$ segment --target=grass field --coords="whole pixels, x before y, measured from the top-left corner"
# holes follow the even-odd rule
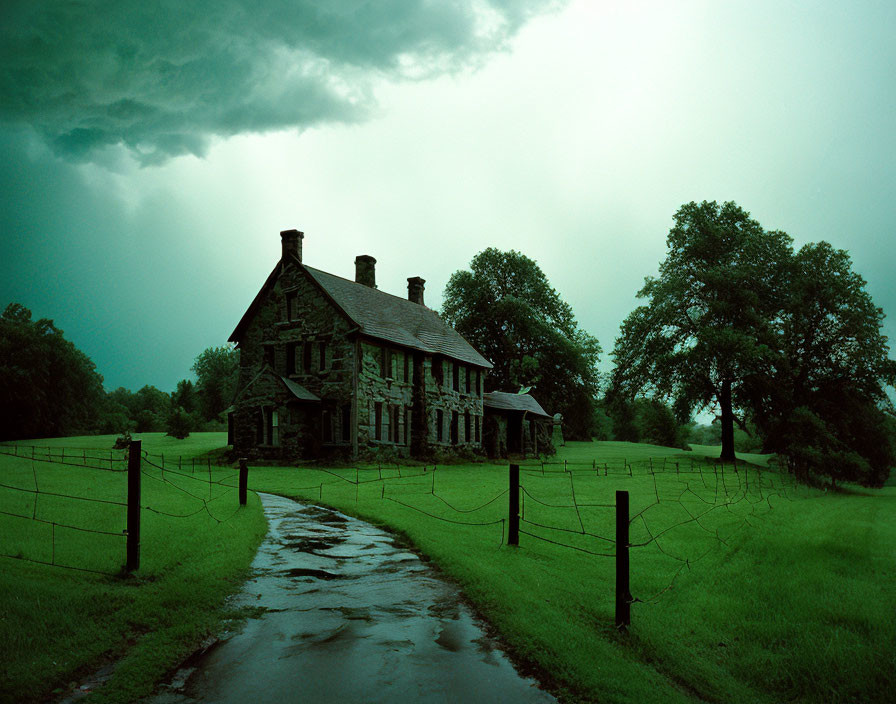
[[[673,449],[623,443],[569,443],[549,465],[522,468],[524,531],[518,549],[502,546],[508,482],[506,464],[426,468],[335,470],[251,468],[249,487],[325,503],[400,532],[458,584],[522,660],[534,663],[566,699],[608,702],[716,701],[721,702],[888,702],[896,677],[896,643],[894,569],[896,491],[828,493],[791,486],[790,480],[760,465],[715,467],[703,457],[718,453],[718,448],[685,453]],[[629,490],[634,516],[631,529],[631,551],[633,597],[632,628],[624,637],[614,630],[614,559],[580,551],[613,554],[614,499],[617,488]],[[486,525],[459,525],[433,517]]]
[[[523,531],[518,549],[505,546],[508,476],[506,464],[411,467],[310,468],[251,467],[249,488],[327,504],[397,531],[457,583],[523,662],[533,664],[564,699],[609,702],[886,702],[896,681],[896,574],[896,488],[828,493],[793,486],[761,457],[743,457],[754,464],[722,467],[709,460],[719,449],[696,447],[693,452],[629,443],[570,443],[548,464],[526,463],[521,472]],[[220,619],[222,596],[235,587],[265,526],[254,497],[249,508],[218,524],[204,511],[183,520],[144,513],[144,563],[136,580],[94,576],[4,558],[0,597],[11,609],[0,625],[0,642],[13,643],[3,676],[24,699],[35,699],[85,664],[130,651],[102,698],[122,702],[148,687],[173,658]],[[223,440],[222,434],[179,441],[144,436],[144,447],[155,465],[165,453],[166,479],[193,492],[199,486],[222,499],[202,502],[217,518],[225,518],[236,497],[226,498],[233,470],[212,467],[212,484],[199,482],[191,456],[213,453]],[[631,515],[632,624],[624,636],[613,628],[615,491],[630,491]],[[197,503],[161,481],[161,470],[146,466],[144,504],[171,513],[196,509]],[[59,487],[75,484],[99,497],[122,496],[107,472],[56,476]],[[68,438],[46,443],[76,449],[92,440]],[[30,468],[16,476],[22,486],[30,486]],[[4,476],[9,477],[11,458],[0,456]],[[108,551],[97,550],[93,558],[101,567]],[[115,546],[113,566],[123,561]]]
[[[239,510],[236,492],[228,486],[208,482],[208,464],[194,475],[191,458],[204,455],[227,441],[224,433],[196,434],[181,442],[155,433],[142,435],[143,448],[157,465],[162,453],[183,455],[184,474],[164,473],[145,462],[142,489],[142,525],[140,570],[130,577],[115,576],[125,562],[125,502],[127,494],[124,453],[110,450],[115,437],[66,438],[30,441],[16,448],[1,446],[0,463],[0,483],[41,493],[0,488],[0,547],[0,551],[15,557],[0,557],[0,624],[2,701],[39,701],[109,662],[120,661],[113,677],[95,696],[97,701],[130,701],[151,691],[154,683],[206,636],[220,628],[222,618],[233,615],[225,607],[225,597],[239,587],[266,527],[257,497],[251,494],[248,507]],[[231,482],[232,468],[211,466],[212,481]],[[54,494],[101,499],[104,503],[58,496]],[[26,560],[53,562],[60,566],[37,564]]]

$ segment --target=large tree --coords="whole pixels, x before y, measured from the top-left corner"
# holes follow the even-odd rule
[[[199,398],[200,411],[205,420],[218,420],[218,416],[231,404],[236,388],[239,361],[238,352],[230,346],[209,347],[198,355],[191,369],[197,376],[196,388]]]
[[[625,320],[614,350],[613,392],[631,397],[640,394],[673,400],[681,421],[697,410],[712,407],[720,410],[722,459],[734,459],[734,423],[759,429],[769,450],[787,455],[791,469],[804,477],[820,474],[879,486],[896,460],[889,437],[892,408],[885,391],[896,379],[896,363],[890,360],[886,337],[882,335],[883,311],[873,305],[862,278],[852,270],[848,254],[825,243],[809,244],[794,254],[787,234],[766,231],[735,203],[688,203],[679,210],[668,238],[669,252],[657,278],[648,278],[638,296],[649,299]]]
[[[677,417],[684,423],[694,412],[709,408],[719,409],[722,432],[721,460],[733,460],[735,410],[750,407],[743,379],[759,370],[774,337],[772,325],[786,281],[780,273],[790,256],[790,238],[782,232],[768,232],[734,203],[701,202],[684,204],[675,215],[667,240],[668,252],[657,277],[648,277],[638,296],[648,301],[634,310],[623,323],[613,354],[615,365],[611,383],[615,393],[632,398],[639,394],[673,401]]]
[[[456,271],[451,277],[444,292],[443,316],[495,366],[486,379],[486,390],[515,391],[523,387],[533,387],[534,394],[547,412],[563,414],[568,438],[590,438],[598,383],[597,363],[601,349],[596,339],[579,328],[570,307],[551,286],[536,262],[520,253],[489,248],[474,256],[469,270]]]
[[[0,318],[0,439],[48,437],[87,433],[96,429],[99,423],[98,413],[105,399],[101,377],[90,359],[72,343],[64,338],[63,333],[48,319],[32,320],[32,312],[20,304],[14,303],[8,305]]]
[[[791,470],[803,477],[813,473],[875,486],[883,483],[896,460],[890,436],[892,407],[885,390],[896,382],[896,362],[890,359],[887,339],[882,333],[884,314],[873,302],[860,275],[853,271],[849,255],[825,242],[807,244],[789,260],[788,284],[779,314],[773,322],[779,344],[756,375],[744,381],[753,400],[752,415],[765,440],[765,449],[787,455]]]

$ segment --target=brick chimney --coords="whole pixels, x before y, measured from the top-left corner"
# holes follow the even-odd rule
[[[375,275],[375,269],[376,259],[369,255],[358,255],[355,260],[355,269],[356,267],[355,281],[371,288],[376,288]]]
[[[304,236],[303,232],[293,229],[281,231],[282,253],[282,260],[286,260],[289,254],[293,255],[301,264],[302,260],[302,241]]]
[[[424,305],[424,288],[425,280],[420,277],[410,277],[407,279],[408,283],[408,300],[420,305]]]

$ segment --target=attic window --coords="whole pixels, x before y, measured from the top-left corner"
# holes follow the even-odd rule
[[[297,319],[297,291],[286,292],[286,321],[292,321]]]
[[[274,366],[274,348],[272,344],[265,344],[263,347],[264,363],[269,366]]]
[[[431,371],[435,382],[439,386],[444,386],[444,373],[442,360],[435,356],[432,361]]]
[[[460,390],[460,381],[459,383],[460,375],[460,366],[457,362],[453,362],[453,385],[452,387],[454,391],[459,392]]]

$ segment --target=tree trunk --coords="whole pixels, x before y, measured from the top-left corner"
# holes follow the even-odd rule
[[[721,408],[721,436],[722,446],[720,460],[725,461],[735,461],[734,440],[734,418],[732,406],[731,389],[731,379],[726,377],[723,381],[718,400]]]

